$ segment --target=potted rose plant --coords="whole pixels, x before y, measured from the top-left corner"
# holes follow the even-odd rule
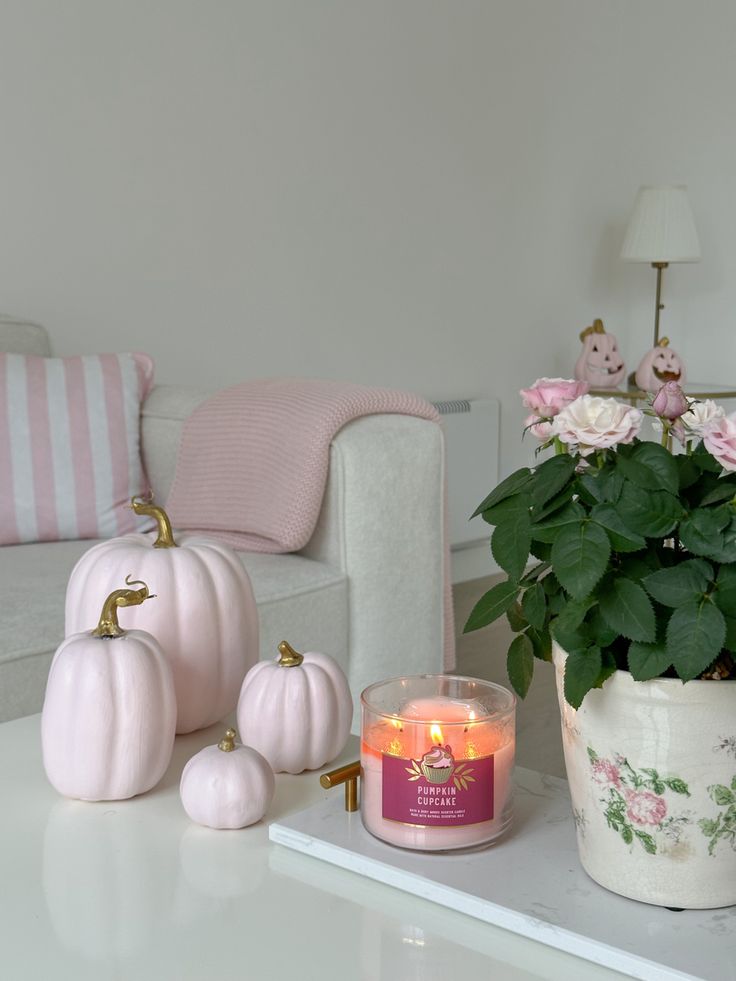
[[[533,468],[522,468],[501,482],[476,510],[492,526],[491,553],[508,577],[479,599],[464,630],[476,630],[505,614],[515,635],[506,657],[510,681],[522,699],[527,693],[537,659],[555,663],[566,762],[582,864],[594,879],[620,894],[666,906],[704,908],[736,904],[736,441],[736,421],[712,402],[691,402],[673,381],[663,386],[645,412],[656,417],[662,443],[638,438],[644,411],[621,402],[587,395],[584,383],[543,378],[521,393],[531,413],[525,428],[555,453]]]

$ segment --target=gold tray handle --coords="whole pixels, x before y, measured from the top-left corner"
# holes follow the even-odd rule
[[[358,788],[358,782],[361,775],[360,761],[355,761],[320,776],[320,785],[325,789],[331,789],[341,784],[345,783],[345,811],[354,812],[359,809]]]

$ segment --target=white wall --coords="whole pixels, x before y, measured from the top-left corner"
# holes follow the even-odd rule
[[[688,183],[702,241],[703,263],[672,268],[666,278],[663,328],[691,364],[691,376],[735,383],[736,239],[736,5],[727,0],[315,0],[5,0],[0,7],[0,309],[40,320],[51,327],[57,351],[145,349],[156,357],[159,380],[221,385],[247,377],[282,374],[334,377],[415,389],[432,398],[495,395],[503,401],[502,473],[526,461],[531,447],[521,444],[517,389],[542,374],[569,374],[578,349],[577,333],[597,315],[618,335],[633,365],[650,341],[655,273],[617,260],[622,234],[638,184],[676,180]]]

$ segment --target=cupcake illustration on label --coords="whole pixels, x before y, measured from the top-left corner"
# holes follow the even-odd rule
[[[422,773],[428,781],[434,784],[446,784],[454,772],[455,763],[450,746],[435,745],[423,755],[421,761],[417,761]]]

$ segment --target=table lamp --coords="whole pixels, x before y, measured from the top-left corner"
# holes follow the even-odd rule
[[[665,185],[661,186],[643,186],[639,188],[620,257],[627,262],[649,262],[657,271],[655,311],[654,347],[659,343],[659,315],[664,306],[661,302],[661,290],[662,272],[671,262],[696,262],[700,260],[700,246],[685,185]]]

